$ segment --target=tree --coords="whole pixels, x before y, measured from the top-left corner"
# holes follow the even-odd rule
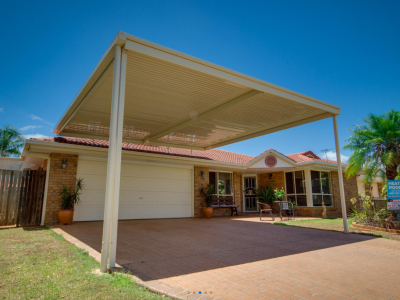
[[[2,129],[0,129],[0,157],[20,156],[22,154],[21,153],[20,149],[24,146],[25,140],[25,139],[21,133],[11,126],[6,126]]]
[[[379,172],[384,173],[381,175],[389,180],[394,180],[398,174],[400,162],[400,111],[396,111],[392,109],[388,112],[380,115],[369,114],[366,119],[362,119],[367,125],[355,125],[355,128],[350,129],[352,136],[346,140],[349,142],[343,148],[353,150],[353,152],[349,159],[349,165],[346,169],[346,174],[348,178],[357,174],[362,168],[365,172],[365,183],[370,184]]]

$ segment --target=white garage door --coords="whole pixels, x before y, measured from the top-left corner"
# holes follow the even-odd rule
[[[192,170],[188,169],[175,168],[126,164],[122,164],[119,219],[140,219],[171,218],[192,217],[192,182],[191,178]],[[84,160],[79,160],[78,164],[77,177],[84,178],[85,187],[82,194],[80,204],[76,206],[74,216],[74,221],[80,221],[103,220],[104,216],[105,187],[106,183],[107,163],[103,162]]]

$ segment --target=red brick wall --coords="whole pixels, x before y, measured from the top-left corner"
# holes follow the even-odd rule
[[[58,223],[58,212],[61,208],[61,199],[58,194],[61,187],[65,185],[71,187],[75,186],[77,170],[78,159],[78,155],[67,154],[53,153],[49,156],[51,157],[48,191],[46,208],[45,215],[45,224],[49,225],[53,224]],[[67,166],[65,170],[63,170],[61,165],[64,158],[67,160]]]
[[[266,188],[268,186],[273,183],[272,187],[274,190],[283,188],[286,192],[285,179],[285,174],[282,170],[282,172],[267,173],[259,174],[257,176],[257,181],[258,187],[256,188],[262,189]],[[279,205],[275,203],[272,207],[274,213],[278,213],[279,211]],[[272,175],[270,180],[269,176]]]
[[[210,168],[206,167],[195,166],[194,169],[194,216],[195,218],[204,217],[202,210],[204,202],[204,196],[201,194],[200,189],[208,185],[209,183],[209,169]],[[202,170],[206,174],[204,180],[201,174]]]
[[[243,187],[242,174],[238,172],[234,172],[233,175],[233,188],[235,205],[237,205],[238,212],[239,214],[242,213],[243,209]]]
[[[257,177],[258,188],[263,189],[270,185],[270,184],[274,182],[273,189],[281,189],[283,186],[284,190],[286,190],[285,183],[284,172],[277,172],[273,173],[268,173],[258,174]],[[272,175],[271,179],[269,179],[270,174],[271,175]]]
[[[204,197],[199,190],[209,184],[209,168],[205,167],[195,166],[194,169],[194,217],[199,218],[204,217],[202,210],[204,203]],[[243,205],[242,188],[242,175],[238,172],[233,172],[233,185],[234,201],[238,208],[239,214],[242,210]],[[231,216],[231,208],[218,208],[213,210],[213,217],[222,216]],[[202,170],[205,174],[205,179],[200,175]]]
[[[339,187],[338,174],[337,172],[331,172],[331,181],[334,207],[327,207],[327,213],[328,217],[341,217],[342,215]],[[286,191],[284,175],[284,172],[279,172],[275,173],[270,173],[258,174],[257,178],[258,182],[258,188],[265,188],[272,183],[274,183],[273,188],[278,188],[279,189],[283,187]],[[344,174],[344,184],[346,204],[347,210],[351,209],[351,204],[350,199],[354,197],[358,197],[358,191],[356,177],[349,178],[347,180]],[[300,216],[315,217],[322,217],[322,207],[297,207],[296,210],[296,215]],[[278,205],[273,205],[274,212],[278,212]],[[269,174],[272,174],[272,178],[269,180]]]
[[[331,182],[333,198],[334,206],[336,209],[333,215],[328,214],[328,217],[333,216],[338,217],[342,217],[342,212],[340,196],[339,185],[338,172],[331,172]],[[355,176],[348,179],[346,177],[343,173],[344,182],[344,186],[345,198],[347,213],[351,207],[350,199],[354,197],[358,198],[358,193],[357,180]]]

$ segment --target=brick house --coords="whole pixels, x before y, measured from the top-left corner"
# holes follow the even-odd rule
[[[203,199],[199,189],[209,183],[214,183],[216,196],[233,199],[240,214],[258,212],[257,201],[253,193],[256,188],[264,188],[272,183],[274,188],[284,188],[288,199],[297,203],[297,215],[319,217],[322,213],[322,200],[327,207],[328,216],[341,217],[341,210],[337,166],[335,161],[322,159],[310,151],[285,155],[273,149],[268,149],[257,157],[216,149],[202,151],[176,148],[124,143],[122,153],[121,185],[119,219],[140,219],[202,217],[202,205]],[[57,192],[62,185],[72,186],[77,178],[84,178],[85,185],[81,202],[75,209],[74,221],[102,220],[104,215],[105,185],[106,178],[108,145],[108,141],[66,137],[28,139],[22,156],[28,166],[30,160],[35,159],[37,163],[30,168],[50,168],[47,198],[45,209],[45,224],[58,223],[57,214],[61,200]],[[350,199],[358,194],[356,177],[344,181],[346,207],[350,208]],[[213,216],[230,216],[230,209],[215,209]]]

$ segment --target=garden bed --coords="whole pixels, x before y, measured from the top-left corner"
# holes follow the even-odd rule
[[[387,232],[391,233],[400,234],[400,230],[398,229],[388,229],[374,226],[370,226],[361,224],[357,224],[356,222],[352,222],[352,225],[353,227],[365,230],[378,231],[383,232]]]

